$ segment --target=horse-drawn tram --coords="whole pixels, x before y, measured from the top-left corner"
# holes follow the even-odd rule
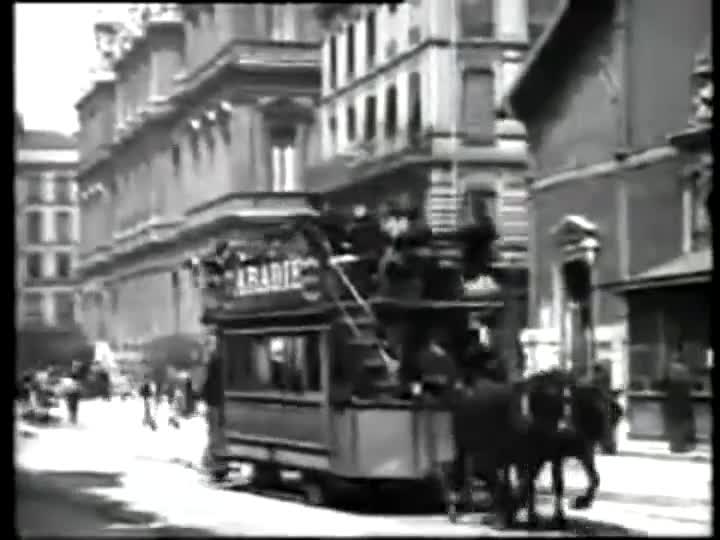
[[[371,488],[387,482],[425,482],[438,464],[453,461],[454,451],[450,412],[429,394],[455,380],[457,372],[455,361],[501,308],[497,287],[488,272],[495,232],[491,223],[465,227],[451,234],[434,234],[410,212],[394,212],[382,219],[365,214],[360,208],[353,217],[343,218],[333,214],[298,217],[268,234],[266,241],[255,250],[223,241],[193,266],[201,278],[204,304],[203,324],[215,329],[224,366],[224,460],[253,463],[255,483],[266,486],[293,472],[310,503],[325,503],[335,487],[350,484]]]

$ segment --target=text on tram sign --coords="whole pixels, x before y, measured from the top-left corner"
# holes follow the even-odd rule
[[[233,292],[235,296],[243,296],[302,289],[302,274],[307,262],[305,259],[298,258],[289,260],[244,266],[236,269]]]

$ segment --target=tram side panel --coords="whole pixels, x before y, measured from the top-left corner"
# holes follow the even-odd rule
[[[335,451],[331,457],[332,472],[340,476],[357,479],[418,480],[427,476],[431,471],[434,463],[451,461],[454,453],[450,416],[448,412],[415,408],[410,402],[398,402],[394,404],[382,404],[369,400],[364,404],[357,403],[332,411],[332,424],[336,439]]]
[[[359,480],[385,479],[390,480],[417,480],[426,476],[436,461],[451,461],[454,452],[451,434],[450,413],[436,410],[428,410],[404,400],[382,400],[370,397],[366,399],[350,398],[351,388],[361,382],[360,360],[347,343],[347,332],[336,326],[329,342],[328,352],[330,371],[329,384],[331,400],[329,411],[331,440],[331,471],[338,476]]]
[[[267,368],[265,373],[258,373],[256,368],[269,364],[255,359],[251,338],[226,335],[224,411],[228,458],[232,461],[251,461],[273,463],[281,467],[326,470],[329,466],[328,460],[330,436],[327,427],[327,415],[325,394],[322,388],[313,392],[274,389],[267,381],[271,378]]]

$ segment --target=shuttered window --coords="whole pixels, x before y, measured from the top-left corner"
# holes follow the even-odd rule
[[[355,141],[357,128],[356,123],[356,114],[354,106],[351,105],[347,107],[347,137],[349,142]]]
[[[329,41],[330,55],[330,87],[334,89],[337,85],[337,40],[335,36],[331,36]]]
[[[347,51],[347,72],[348,78],[352,79],[354,77],[355,69],[355,29],[354,24],[349,24],[347,28],[347,39],[346,43]]]
[[[386,91],[386,103],[385,126],[385,133],[388,138],[394,137],[397,131],[397,91],[395,85],[390,85]]]
[[[422,132],[422,111],[421,88],[421,77],[419,73],[414,72],[409,75],[409,105],[408,109],[409,113],[408,129],[411,137],[416,137]]]
[[[468,141],[485,142],[493,140],[495,116],[494,109],[494,86],[492,72],[483,70],[464,71],[463,78],[462,115],[460,119],[460,123]]]
[[[365,112],[365,124],[364,126],[365,140],[369,142],[375,138],[376,134],[376,97],[371,95],[366,97]]]
[[[367,66],[370,67],[374,64],[376,49],[376,33],[375,22],[376,14],[374,10],[371,10],[366,17],[366,50]]]

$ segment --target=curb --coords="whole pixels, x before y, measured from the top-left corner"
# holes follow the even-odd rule
[[[647,452],[639,450],[620,450],[613,456],[622,457],[636,457],[654,459],[665,461],[700,463],[712,463],[712,455],[685,454],[687,455],[679,454],[653,452]]]

